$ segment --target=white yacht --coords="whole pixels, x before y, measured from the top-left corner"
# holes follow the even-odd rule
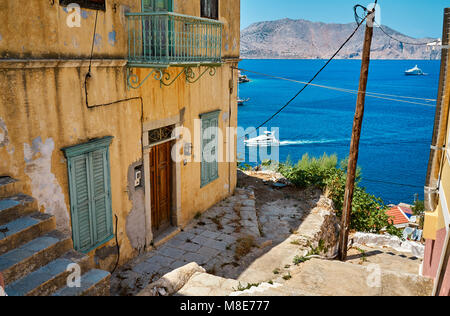
[[[405,71],[405,75],[410,75],[410,76],[414,75],[418,76],[420,75],[424,75],[424,73],[418,66],[417,64],[414,68],[410,69]]]
[[[244,141],[245,145],[250,147],[257,146],[267,147],[274,146],[280,146],[280,141],[276,139],[276,138],[273,132],[267,131],[263,133],[265,134],[254,138],[250,139]]]

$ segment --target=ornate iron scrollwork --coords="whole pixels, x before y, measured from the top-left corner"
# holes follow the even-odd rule
[[[183,70],[174,77],[175,78],[171,80],[171,74],[168,72],[164,71],[163,74],[163,75],[160,81],[161,86],[170,86],[184,73],[186,73],[186,69],[188,68],[183,68]]]
[[[198,81],[208,72],[209,72],[209,75],[213,77],[216,73],[216,69],[215,67],[207,66],[205,70],[202,73],[201,71],[201,67],[199,67],[199,72],[197,78],[196,75],[192,68],[190,68],[190,67],[186,69],[186,81],[189,83],[194,83]]]
[[[161,81],[163,77],[163,73],[161,69],[153,69],[140,83],[139,81],[139,77],[136,73],[135,75],[130,68],[127,68],[127,83],[129,88],[138,89],[143,85],[145,81],[153,75],[154,79],[158,81]]]
[[[129,67],[127,70],[127,83],[129,88],[137,89],[141,87],[145,81],[153,75],[154,80],[160,81],[161,88],[163,86],[170,86],[175,83],[178,78],[184,74],[186,78],[186,82],[192,84],[198,82],[207,72],[212,77],[214,77],[217,71],[215,66],[206,66],[206,69],[202,71],[200,65],[198,68],[198,72],[194,71],[194,67],[190,66],[185,66],[176,76],[172,78],[172,75],[167,71],[163,69],[154,69],[141,81],[139,81],[139,76],[133,72]]]

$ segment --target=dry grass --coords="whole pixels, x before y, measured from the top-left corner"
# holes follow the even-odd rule
[[[244,237],[237,240],[234,258],[238,261],[243,257],[250,253],[252,249],[252,248],[257,247],[255,239],[255,237],[249,235]]]

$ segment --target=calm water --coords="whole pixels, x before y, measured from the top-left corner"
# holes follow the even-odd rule
[[[428,106],[401,103],[373,98],[367,98],[360,148],[359,166],[363,169],[363,185],[372,193],[383,198],[386,203],[412,202],[417,192],[422,199],[430,147],[435,111],[435,101]],[[267,128],[279,127],[279,140],[283,143],[280,149],[280,161],[285,161],[288,155],[296,162],[305,152],[317,157],[324,153],[335,154],[341,159],[348,156],[356,99],[355,95],[313,87],[308,87],[296,100],[271,122],[267,124]],[[368,92],[372,92],[415,97],[437,99],[440,61],[372,61],[369,75]],[[278,80],[247,73],[252,82],[240,85],[240,98],[252,98],[243,106],[239,107],[239,126],[246,128],[259,125],[286,103],[303,85]],[[239,64],[242,68],[307,82],[312,76],[325,62],[321,60],[244,60]],[[357,90],[360,70],[360,61],[346,60],[338,60],[332,62],[319,76],[314,83]],[[403,72],[417,64],[428,76],[406,77]],[[380,183],[376,181],[402,183],[410,186],[402,186]],[[244,157],[244,148],[241,144],[238,148],[239,156]]]

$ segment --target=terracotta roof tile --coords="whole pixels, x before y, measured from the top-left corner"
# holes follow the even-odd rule
[[[393,222],[394,225],[406,224],[409,223],[409,219],[405,215],[400,208],[396,206],[392,208],[386,212],[388,216],[392,217],[390,220],[391,224]]]

